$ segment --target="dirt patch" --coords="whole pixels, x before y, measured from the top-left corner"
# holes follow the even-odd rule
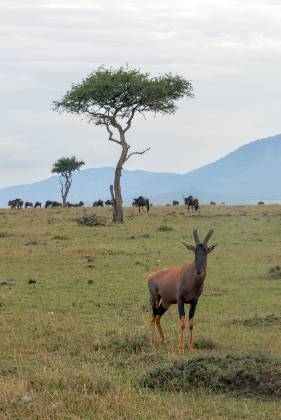
[[[253,326],[262,326],[262,327],[266,326],[277,325],[281,325],[281,317],[277,315],[271,314],[262,317],[254,316],[254,317],[242,320],[233,320],[226,323],[228,325],[234,325]]]
[[[281,279],[281,267],[278,265],[277,265],[273,267],[268,271],[267,277],[271,279]]]
[[[166,391],[189,391],[195,388],[202,388],[206,389],[210,392],[226,392],[238,395],[254,396],[271,399],[279,399],[281,396],[281,361],[274,361],[263,356],[243,355],[238,356],[230,355],[223,357],[202,357],[182,362],[176,362],[169,367],[156,369],[146,375],[141,381],[141,385],[147,388],[156,389]]]

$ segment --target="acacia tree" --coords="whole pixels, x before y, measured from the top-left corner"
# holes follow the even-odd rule
[[[71,156],[73,157],[67,158],[63,157],[57,160],[54,164],[51,172],[59,175],[59,180],[60,190],[62,198],[63,207],[65,207],[68,194],[72,184],[72,179],[74,172],[79,170],[86,163],[83,161],[78,161],[75,156]]]
[[[60,101],[54,101],[54,109],[61,112],[73,113],[85,118],[97,126],[104,126],[108,133],[108,140],[117,144],[121,147],[121,152],[115,171],[114,184],[110,186],[110,190],[113,204],[113,222],[123,222],[123,209],[122,205],[121,180],[122,169],[126,161],[134,155],[142,155],[151,148],[140,151],[131,151],[125,135],[131,127],[134,118],[138,113],[143,115],[150,113],[174,114],[176,110],[175,102],[180,98],[193,96],[191,82],[178,75],[166,74],[156,77],[152,77],[147,73],[141,73],[138,69],[122,68],[115,69],[102,67],[95,70],[79,83],[73,85]]]

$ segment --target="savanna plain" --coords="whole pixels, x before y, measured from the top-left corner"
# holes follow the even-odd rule
[[[228,391],[226,382],[222,388],[208,386],[204,381],[187,389],[176,387],[148,386],[146,380],[152,372],[164,372],[176,364],[221,357],[256,356],[279,363],[281,356],[281,276],[278,270],[281,264],[280,240],[281,236],[281,206],[276,205],[252,206],[202,206],[200,215],[187,214],[185,207],[152,207],[148,216],[134,208],[125,208],[125,224],[117,225],[111,223],[111,209],[54,209],[0,210],[0,419],[7,419],[266,419],[281,419],[281,398]],[[208,259],[208,270],[203,294],[200,298],[195,316],[194,331],[195,352],[178,353],[179,323],[176,304],[162,317],[162,325],[166,339],[165,345],[149,346],[150,310],[146,276],[151,272],[166,266],[179,265],[193,258],[179,241],[192,242],[192,229],[198,226],[200,237],[204,236],[209,228],[215,229],[210,243],[219,243]],[[74,218],[94,213],[105,220],[105,225],[91,227],[78,225]],[[276,387],[280,386],[275,374],[272,384]]]

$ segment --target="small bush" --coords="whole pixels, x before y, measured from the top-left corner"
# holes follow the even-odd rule
[[[153,389],[159,389],[165,391],[189,391],[195,388],[204,388],[211,392],[229,392],[235,394],[250,396],[258,396],[271,399],[279,399],[281,396],[281,362],[273,361],[262,356],[244,355],[228,355],[224,357],[200,357],[188,361],[176,362],[169,367],[156,369],[144,376],[141,382],[142,386]]]
[[[3,231],[1,232],[0,233],[0,238],[5,238],[12,237],[15,235],[9,232],[5,232]]]
[[[173,231],[173,228],[169,226],[165,225],[161,225],[159,228],[159,232],[160,231],[164,232]]]
[[[103,217],[99,217],[95,214],[93,214],[89,216],[83,216],[75,219],[76,223],[77,223],[84,226],[90,226],[92,227],[100,225],[104,226],[106,223],[105,218]]]
[[[281,279],[281,267],[278,265],[277,265],[273,267],[269,270],[268,275],[268,277],[272,279]]]
[[[217,347],[215,343],[212,339],[207,339],[201,338],[203,339],[198,339],[198,340],[194,342],[194,347],[195,349],[204,350],[204,349],[208,350],[212,350],[216,348]]]
[[[69,237],[62,235],[56,235],[52,237],[53,240],[57,240],[62,241],[71,239]]]

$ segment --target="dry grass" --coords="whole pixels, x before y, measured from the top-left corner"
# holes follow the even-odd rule
[[[280,357],[280,324],[271,322],[249,328],[242,324],[245,320],[263,319],[270,314],[280,318],[280,279],[269,279],[265,274],[280,262],[281,206],[232,207],[224,206],[203,207],[201,215],[187,216],[184,207],[174,208],[152,207],[150,215],[140,214],[133,208],[126,209],[126,222],[121,226],[112,225],[110,209],[95,209],[97,216],[105,219],[105,226],[90,227],[77,225],[73,219],[92,215],[92,209],[49,209],[20,211],[2,210],[0,220],[0,258],[1,262],[0,283],[0,418],[43,419],[65,418],[78,419],[211,419],[215,418],[230,419],[280,419],[281,403],[218,393],[212,395],[200,389],[179,392],[144,389],[138,385],[141,378],[153,369],[162,369],[175,362],[188,362],[197,357],[215,357],[260,351],[270,357]],[[161,267],[183,263],[190,256],[179,242],[191,240],[191,231],[196,226],[204,234],[210,226],[216,230],[213,241],[220,244],[210,257],[205,289],[196,313],[194,340],[200,344],[194,354],[177,355],[178,323],[177,308],[173,307],[163,316],[163,326],[167,339],[166,346],[149,347],[147,341],[150,314],[146,280],[148,273]],[[28,284],[29,279],[35,279],[36,283]],[[215,348],[210,348],[209,342],[215,343]]]

